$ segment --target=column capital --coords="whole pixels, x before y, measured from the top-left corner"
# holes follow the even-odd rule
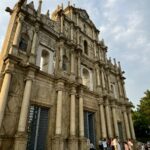
[[[8,73],[12,74],[14,70],[14,63],[12,61],[8,60],[6,63],[5,71],[3,72]]]
[[[56,85],[56,90],[59,91],[64,91],[64,82],[62,81],[58,81]]]
[[[103,98],[99,98],[98,103],[99,105],[103,105],[104,103],[104,102]]]
[[[23,22],[25,15],[22,13],[20,13],[18,19],[19,22]]]
[[[37,22],[35,25],[35,32],[38,33],[39,31],[40,26],[39,25]]]
[[[71,93],[69,94],[74,95],[76,94],[76,87],[74,86],[72,87],[71,88]]]

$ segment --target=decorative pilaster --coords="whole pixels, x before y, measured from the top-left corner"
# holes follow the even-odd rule
[[[60,81],[61,82],[58,82],[57,86],[58,86],[57,101],[56,116],[56,125],[55,134],[57,135],[61,135],[62,131],[62,108],[63,94],[64,83]]]
[[[77,45],[81,44],[79,42],[79,29],[77,29]]]
[[[105,82],[104,71],[105,70],[101,69],[101,73],[102,81],[102,87],[104,91],[106,87]]]
[[[80,137],[84,137],[84,115],[83,112],[84,114],[83,105],[83,101],[82,92],[79,96],[79,135]]]
[[[108,99],[105,100],[106,103],[105,108],[106,112],[106,116],[107,124],[106,122],[107,126],[108,132],[108,137],[111,138],[113,137],[112,132],[112,127],[110,113],[110,108],[108,103]]]
[[[115,132],[115,136],[119,136],[118,127],[116,117],[116,106],[114,104],[112,107],[113,121]]]
[[[127,114],[125,109],[123,113],[124,118],[125,126],[127,139],[131,138],[130,132],[128,119]]]
[[[78,74],[78,82],[81,83],[82,83],[81,72],[81,51],[78,51],[77,64],[78,70],[77,68]]]
[[[61,19],[60,17],[61,21],[61,33],[65,32],[64,31],[64,25],[63,27],[64,17],[62,13],[61,15]]]
[[[108,86],[109,93],[111,93],[111,89],[110,78],[110,73],[107,69],[107,74]],[[115,94],[115,93],[114,92],[114,94]]]
[[[34,64],[35,64],[36,56],[36,46],[38,39],[39,26],[40,25],[36,24],[34,34],[32,45],[30,57],[29,61]]]
[[[71,24],[71,41],[73,41],[73,24]]]
[[[74,50],[73,48],[71,51],[71,79],[74,80],[75,80],[75,59],[74,56],[75,58]]]
[[[78,141],[76,137],[75,138],[76,132],[76,128],[75,117],[76,119],[75,113],[76,115],[75,110],[75,100],[76,90],[74,86],[73,86],[71,90],[71,94],[70,109],[70,136],[68,142],[68,144],[69,150],[74,150],[78,149],[78,142],[76,141]]]
[[[29,70],[26,80],[24,92],[23,97],[21,109],[19,120],[18,128],[16,137],[15,142],[15,146],[14,150],[20,150],[20,147],[22,150],[26,150],[27,143],[26,128],[27,123],[28,113],[30,102],[30,98],[32,85],[32,81],[34,77],[34,72]]]
[[[131,131],[132,139],[135,140],[136,139],[135,135],[135,131],[134,130],[132,118],[131,111],[129,111],[128,115],[129,123]]]
[[[5,110],[7,102],[9,90],[11,80],[13,68],[14,68],[14,64],[12,64],[12,63],[8,61],[6,65],[5,72],[2,85],[0,95],[0,129],[2,125],[2,122],[4,115]]]
[[[60,44],[59,51],[60,49],[59,54],[59,70],[62,70],[63,60],[63,51],[64,43],[62,41]]]
[[[24,20],[24,15],[20,13],[18,19],[18,23],[16,28],[15,35],[13,41],[12,47],[13,46],[12,48],[11,48],[9,53],[12,54],[17,55],[18,54],[19,40],[21,32],[23,20]]]
[[[100,111],[99,109],[100,113],[101,124],[101,128],[102,138],[106,138],[107,137],[106,126],[105,116],[104,112],[104,108],[102,98],[99,105],[99,107]]]
[[[75,97],[76,91],[75,87],[72,87],[71,92],[71,96],[70,109],[70,136],[75,136],[75,128],[76,130],[75,125]]]
[[[76,18],[77,16],[77,21],[76,22],[78,27],[79,23],[79,14],[77,14]]]
[[[94,53],[95,59],[97,57],[97,53],[96,42],[94,40]]]

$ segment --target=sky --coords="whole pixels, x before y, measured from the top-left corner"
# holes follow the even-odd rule
[[[121,62],[121,66],[125,72],[125,78],[126,76],[125,84],[127,96],[131,102],[132,101],[135,106],[139,103],[140,99],[144,96],[144,92],[148,89],[150,89],[150,12],[149,8],[150,4],[150,0],[71,0],[72,4],[79,8],[85,9],[96,26],[100,31],[100,39],[104,39],[105,43],[108,47],[108,52],[107,56],[112,58],[116,58],[116,60]],[[1,50],[3,40],[6,32],[6,30],[10,16],[5,10],[6,6],[13,7],[17,0],[0,0],[0,29],[1,27],[0,36],[0,48]],[[52,12],[56,8],[58,4],[64,3],[64,8],[67,4],[69,0],[43,0],[42,13],[46,13],[48,9]],[[34,0],[35,5],[36,9],[37,7],[38,0]],[[29,3],[32,0],[28,0]]]

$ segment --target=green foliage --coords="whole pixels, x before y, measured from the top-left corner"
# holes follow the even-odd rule
[[[147,142],[145,141],[150,140],[150,92],[148,89],[145,93],[144,91],[145,96],[140,100],[140,105],[138,105],[137,110],[133,111],[133,117],[135,132],[137,140],[139,140],[143,142]]]

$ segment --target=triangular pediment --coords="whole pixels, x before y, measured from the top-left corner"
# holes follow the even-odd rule
[[[96,28],[94,24],[91,20],[87,12],[86,11],[86,10],[78,8],[75,8],[77,13],[81,16],[79,17],[81,17],[92,26],[94,26]]]

